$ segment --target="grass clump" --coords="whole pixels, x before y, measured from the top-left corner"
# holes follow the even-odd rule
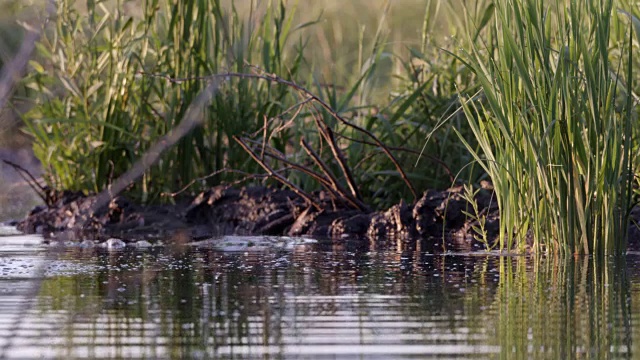
[[[218,1],[165,1],[149,0],[142,3],[139,16],[122,14],[123,3],[117,2],[111,8],[100,2],[87,1],[85,9],[71,1],[59,1],[55,26],[39,44],[40,61],[32,61],[33,74],[24,81],[35,92],[33,109],[25,116],[33,137],[35,154],[49,167],[50,182],[57,188],[100,191],[129,168],[152,144],[177,126],[198,94],[208,85],[207,75],[246,70],[246,63],[256,62],[268,73],[284,73],[294,79],[301,59],[295,52],[289,60],[283,50],[292,30],[283,3],[272,2],[261,15],[252,13],[244,20],[233,9],[224,9]],[[266,83],[235,79],[226,79],[226,85],[212,98],[204,124],[185,137],[137,182],[130,192],[147,201],[157,200],[160,193],[173,191],[192,181],[227,167],[252,172],[258,166],[249,160],[241,148],[231,146],[234,134],[259,128],[266,119],[274,118],[288,106],[288,91]],[[271,139],[282,149],[287,142],[286,137],[297,130],[293,127]],[[209,183],[220,182],[221,174]]]
[[[527,238],[531,238],[535,251],[548,250],[559,253],[608,254],[625,252],[633,175],[632,170],[634,160],[632,138],[635,115],[631,97],[632,68],[621,66],[623,57],[625,63],[632,63],[633,52],[628,30],[624,39],[612,37],[612,23],[619,22],[613,0],[601,1],[589,0],[581,2],[560,0],[549,3],[531,0],[496,0],[495,5],[495,18],[488,31],[462,58],[475,73],[482,89],[465,103],[464,108],[470,126],[478,143],[478,147],[467,146],[476,160],[492,179],[500,212],[500,248],[525,248]]]

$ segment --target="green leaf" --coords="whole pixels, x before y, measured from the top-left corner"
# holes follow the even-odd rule
[[[623,14],[627,16],[632,22],[635,32],[638,41],[640,42],[640,21],[637,17],[630,13],[624,10],[618,8],[618,12]]]
[[[489,21],[492,17],[494,13],[495,7],[495,5],[492,1],[487,7],[484,12],[481,20],[476,30],[476,32],[472,39],[473,39],[474,44],[476,42],[480,34],[484,28],[485,28]]]

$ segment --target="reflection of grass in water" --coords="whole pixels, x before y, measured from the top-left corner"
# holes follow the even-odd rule
[[[610,358],[612,349],[630,348],[630,309],[627,303],[630,287],[627,276],[626,259],[621,257],[609,262],[599,263],[591,257],[568,258],[563,260],[547,259],[509,258],[501,258],[500,271],[500,284],[494,305],[497,314],[495,339],[501,347],[504,358],[525,354],[530,358],[579,358],[583,356],[599,358]]]
[[[564,260],[487,256],[477,258],[472,256],[412,257],[399,252],[354,254],[340,249],[331,255],[319,251],[297,259],[298,264],[283,268],[274,265],[279,256],[222,255],[208,252],[188,253],[182,255],[121,253],[98,255],[92,261],[102,267],[100,274],[61,276],[45,280],[40,294],[43,310],[68,310],[68,320],[86,322],[93,329],[111,329],[108,335],[115,339],[145,335],[146,324],[155,324],[153,336],[166,337],[177,354],[189,353],[203,344],[249,346],[261,335],[266,345],[279,341],[294,324],[282,319],[299,315],[299,328],[305,330],[304,318],[357,313],[366,324],[382,312],[400,322],[424,322],[424,327],[407,329],[406,333],[425,335],[425,341],[432,341],[435,335],[453,335],[451,342],[501,347],[501,358],[616,358],[615,349],[631,345],[630,290],[625,259],[621,258],[602,264],[586,257]],[[68,326],[69,337],[87,335],[85,326]],[[295,296],[309,297],[318,296],[318,302],[295,302]],[[341,295],[353,295],[358,297],[351,306],[344,303]],[[378,307],[383,304],[372,300],[377,296],[386,296],[388,308]],[[103,339],[105,332],[95,331],[93,340]],[[263,326],[256,328],[256,319],[262,319]],[[339,301],[331,301],[333,295],[340,297]],[[203,346],[202,351],[211,351],[211,347]],[[451,328],[445,326],[447,316]],[[404,295],[411,299],[404,303]]]

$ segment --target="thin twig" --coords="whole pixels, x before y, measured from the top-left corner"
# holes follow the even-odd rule
[[[57,8],[55,2],[52,0],[46,3],[46,12],[41,25],[37,29],[29,28],[23,39],[20,47],[12,60],[5,63],[0,73],[0,109],[4,108],[12,93],[15,85],[20,79],[43,30],[50,18],[54,16]],[[36,299],[41,289],[41,285],[45,278],[45,273],[50,262],[57,258],[58,251],[48,251],[41,262],[35,270],[33,283],[24,293],[24,298],[29,300],[22,303],[16,311],[14,312],[17,316],[18,321],[14,321],[7,330],[7,334],[16,334],[23,325],[22,319],[27,319],[26,314],[30,313],[35,303],[32,299]],[[44,200],[46,204],[47,193],[44,190],[30,173],[21,167],[13,167],[16,169],[22,169],[33,182],[31,186],[42,199],[42,194],[36,190],[36,184],[44,193]],[[17,344],[10,338],[0,348],[0,357],[5,359],[9,350]],[[6,160],[5,163],[10,164]]]
[[[239,180],[233,182],[233,183],[246,181],[253,178],[265,178],[269,175],[261,174],[254,174],[235,169],[223,168],[202,177],[195,179],[191,181],[181,189],[175,192],[169,193],[164,192],[159,195],[169,197],[174,197],[184,192],[195,183],[206,180],[210,178],[225,172],[230,173],[237,173],[245,175],[245,177]],[[278,172],[285,171],[283,170],[278,170]]]
[[[350,169],[347,165],[343,155],[337,145],[331,129],[317,112],[317,109],[314,109],[314,119],[321,135],[326,141],[332,153],[344,175],[348,186],[354,198],[361,202],[362,199]]]
[[[352,204],[356,208],[363,211],[369,211],[368,207],[359,199],[353,197],[348,193],[344,190],[340,184],[324,162],[320,157],[310,146],[302,137],[300,143],[305,151],[314,161],[318,165],[325,175],[329,180],[333,188]]]
[[[321,206],[314,201],[311,196],[271,168],[271,167],[258,157],[258,155],[254,153],[250,146],[245,143],[242,139],[234,135],[233,138],[263,169],[271,176],[282,183],[290,188],[297,194],[307,201],[307,203],[313,205],[316,209],[321,210]]]
[[[264,118],[263,133],[262,139],[263,139],[260,156],[261,159],[264,159],[264,155],[267,144],[268,121],[268,119],[266,115],[264,115],[263,118]]]
[[[4,159],[2,159],[3,162],[12,167],[19,175],[34,191],[43,201],[47,206],[53,205],[48,203],[49,199],[46,188],[39,183],[32,174],[21,166],[11,161]]]
[[[24,71],[40,37],[44,27],[49,21],[50,17],[53,16],[56,10],[56,6],[54,1],[48,1],[46,5],[46,14],[41,26],[25,26],[25,35],[21,42],[20,47],[11,61],[5,63],[0,72],[0,109],[4,108],[5,105],[14,89],[15,84],[21,79]]]
[[[225,169],[221,169],[202,177],[194,179],[178,191],[170,193],[161,193],[161,197],[162,196],[174,197],[182,193],[188,189],[190,187],[197,182],[203,181],[208,179],[228,170],[229,169],[223,168]]]
[[[339,191],[334,187],[332,185],[331,181],[320,174],[314,171],[309,168],[299,164],[294,163],[284,157],[278,156],[270,152],[267,152],[266,155],[272,158],[285,164],[289,165],[289,168],[299,171],[306,174],[320,183],[329,193],[334,201],[338,201],[344,204],[346,200],[346,202],[350,202],[348,196],[345,196],[345,193]],[[355,203],[351,203],[351,207],[357,208],[357,205]],[[274,151],[275,154],[280,152]]]
[[[411,153],[422,157],[426,157],[427,159],[436,163],[442,167],[447,174],[450,180],[453,184],[455,181],[455,177],[450,168],[446,164],[446,163],[438,158],[431,155],[425,154],[423,152],[403,147],[397,147],[389,146],[388,148],[391,150]],[[337,136],[344,138],[350,141],[372,146],[377,146],[376,144],[365,140],[356,139],[339,133],[338,132]]]
[[[288,168],[299,171],[309,176],[320,183],[329,193],[334,201],[338,201],[344,205],[349,204],[352,208],[364,211],[368,211],[367,206],[353,197],[341,187],[337,181],[325,175],[332,174],[327,170],[324,175],[316,172],[307,167],[295,163],[285,158],[285,155],[276,150],[271,147],[267,147],[264,155],[272,158],[285,164],[289,165]],[[248,142],[258,145],[257,142],[246,138],[242,140]]]
[[[276,118],[282,118],[286,114],[290,112],[296,108],[296,112],[292,116],[290,120],[286,123],[277,127],[273,132],[277,132],[287,127],[290,122],[297,117],[301,110],[303,105],[313,100],[310,98],[306,98],[306,99],[295,104],[286,109],[276,116],[273,117],[270,121]],[[250,134],[253,137],[257,136],[260,132],[264,132],[264,127]]]
[[[306,99],[294,105],[288,109],[284,112],[278,115],[278,117],[282,117],[285,113],[289,112],[292,108],[297,107],[296,111],[289,120],[275,128],[269,136],[269,143],[273,137],[278,133],[288,128],[295,120],[303,109],[303,105],[311,101],[312,101],[311,97]]]

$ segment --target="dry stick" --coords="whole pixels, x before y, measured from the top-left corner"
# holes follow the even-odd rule
[[[182,120],[177,126],[164,136],[149,149],[143,155],[126,173],[121,176],[110,186],[106,189],[102,191],[96,196],[96,200],[91,209],[92,214],[94,214],[106,205],[130,184],[143,175],[144,172],[157,161],[162,153],[175,144],[195,127],[203,123],[203,113],[211,98],[217,93],[219,86],[219,81],[215,78],[196,98],[190,106]]]
[[[190,187],[197,182],[205,180],[212,177],[229,170],[229,169],[224,168],[213,172],[205,176],[198,178],[194,179],[178,191],[170,193],[161,193],[161,196],[165,196],[174,197],[182,193],[188,189]]]
[[[345,176],[347,183],[354,198],[362,202],[362,198],[359,192],[351,171],[347,165],[343,155],[337,145],[331,129],[317,112],[317,109],[313,109],[314,120],[321,134],[326,141],[333,155]]]
[[[341,116],[332,108],[328,104],[305,88],[292,81],[285,80],[274,74],[270,74],[264,75],[264,71],[254,66],[252,67],[262,72],[264,78],[268,80],[287,85],[303,93],[318,103],[336,119],[346,125],[364,133],[376,142],[376,143],[385,153],[396,167],[396,168],[412,193],[414,200],[417,199],[417,194],[412,184],[404,171],[393,155],[382,141],[379,140],[374,134],[363,128],[348,121]]]
[[[308,175],[312,178],[319,182],[324,188],[328,190],[333,199],[344,203],[344,200],[349,200],[345,194],[340,192],[333,187],[331,181],[326,178],[322,175],[308,168],[301,165],[295,163],[287,159],[283,156],[276,155],[273,153],[280,153],[271,148],[266,149],[274,152],[265,152],[264,156],[265,155],[283,163],[288,165],[287,169],[291,169],[299,171]],[[243,141],[246,141],[256,143],[248,139],[244,139]],[[357,208],[356,204],[352,203],[351,205],[356,208]]]
[[[387,146],[378,139],[374,134],[367,130],[346,120],[342,117],[326,103],[318,97],[305,88],[291,81],[285,80],[275,75],[271,74],[265,75],[229,72],[222,74],[216,74],[202,77],[186,78],[171,78],[169,75],[142,73],[150,76],[163,78],[175,83],[180,83],[188,80],[199,79],[221,78],[226,79],[231,77],[251,79],[260,79],[286,85],[303,93],[326,109],[330,115],[345,125],[353,128],[365,134],[373,140],[377,146],[379,146],[395,166],[401,177],[414,196],[414,199],[417,199],[417,194],[413,186],[400,165]]]
[[[292,162],[283,157],[277,156],[271,153],[266,153],[266,155],[276,160],[288,165],[288,168],[299,171],[310,176],[312,178],[319,182],[329,193],[333,200],[341,202],[343,205],[346,201],[348,202],[349,198],[344,196],[344,194],[339,192],[334,188],[332,186],[331,182],[320,174],[308,168],[298,164]],[[356,205],[351,202],[351,206],[356,207]]]
[[[0,73],[0,109],[3,109],[13,90],[15,85],[21,78],[25,68],[36,46],[36,42],[39,40],[43,28],[48,22],[50,17],[55,13],[56,9],[55,2],[51,0],[47,5],[47,13],[42,26],[35,28],[30,26],[26,29],[26,34],[16,54],[12,60],[4,64]]]
[[[281,129],[285,129],[298,115],[301,111],[303,105],[311,101],[313,99],[307,98],[306,99],[295,104],[286,109],[282,112],[276,116],[272,118],[269,122],[276,118],[282,118],[286,114],[290,112],[294,109],[296,109],[296,111],[292,116],[290,120],[283,124],[277,127],[272,133],[278,133]],[[250,135],[253,137],[257,136],[260,132],[264,132],[264,128],[261,128]],[[270,138],[274,135],[270,135],[269,139]]]
[[[289,187],[297,194],[307,201],[307,203],[313,205],[316,209],[321,210],[321,206],[314,201],[313,200],[310,195],[305,192],[289,181],[284,177],[275,171],[255,154],[249,145],[248,145],[239,137],[234,135],[233,138],[263,169],[271,176],[285,185]]]
[[[34,49],[44,27],[55,13],[56,9],[56,5],[54,1],[48,1],[46,5],[46,12],[42,25],[36,28],[29,27],[20,47],[12,60],[4,64],[0,72],[0,109],[3,109],[12,93],[15,85],[21,77]],[[12,335],[17,333],[19,328],[23,325],[21,321],[33,306],[32,300],[36,299],[41,288],[41,284],[44,279],[47,265],[49,264],[49,260],[55,260],[56,252],[48,252],[41,263],[36,270],[33,286],[26,291],[25,298],[28,300],[21,303],[16,310],[17,318],[9,328],[8,333]],[[9,349],[16,345],[11,337],[0,348],[0,358],[5,358]],[[41,198],[42,194],[36,188],[37,181],[25,170],[25,171],[35,183],[32,187]],[[46,192],[44,201],[46,202]],[[13,167],[17,169],[21,167]]]
[[[234,181],[227,184],[230,186],[235,186],[240,184],[251,179],[257,178],[261,178],[266,179],[271,177],[267,174],[253,174],[233,169],[229,169],[229,172],[235,172],[243,174],[245,174],[245,177]],[[275,171],[276,173],[280,173],[291,170],[293,169],[290,167],[284,167],[273,171]]]
[[[389,147],[390,150],[406,152],[418,155],[426,158],[436,163],[442,167],[447,174],[450,180],[453,184],[455,181],[455,177],[452,172],[450,168],[446,164],[446,163],[438,158],[431,155],[425,154],[420,151],[415,150],[403,147]],[[367,145],[374,146],[377,144],[363,140],[357,139],[338,133],[337,136],[341,137],[353,142],[361,143]]]
[[[286,158],[285,156],[272,148],[268,147],[271,152],[266,152],[263,154],[283,163],[289,165],[289,169],[297,170],[308,175],[320,183],[330,194],[333,200],[339,201],[344,204],[346,200],[353,208],[367,211],[366,205],[354,199],[342,188],[339,185],[336,181],[329,176],[326,177],[304,166],[294,163]],[[258,142],[248,139],[244,139],[249,142],[256,143]],[[327,170],[326,175],[332,174]],[[277,153],[281,155],[275,155],[272,153]]]
[[[40,185],[39,183],[30,172],[25,169],[21,166],[15,163],[5,159],[2,159],[3,162],[10,166],[14,168],[14,169],[19,175],[38,196],[48,206],[49,206],[48,202],[48,198],[46,188]]]
[[[297,164],[287,159],[285,154],[284,154],[270,146],[267,145],[264,149],[263,155],[274,159],[282,162],[288,165],[287,169],[291,169],[300,171],[310,176],[314,179],[321,183],[320,184],[328,189],[333,191],[331,182],[320,174],[302,165]],[[243,140],[244,142],[253,144],[256,146],[263,146],[260,142],[244,137]],[[340,195],[337,197],[343,197],[343,194],[335,192],[335,194]],[[264,161],[264,156],[260,159]]]
[[[30,26],[25,28],[26,34],[16,54],[11,61],[5,63],[0,72],[0,109],[2,109],[8,101],[16,83],[21,79],[25,68],[34,50],[43,30],[44,26],[48,23],[51,16],[53,16],[56,10],[56,6],[54,1],[49,1],[46,5],[46,15],[41,26],[34,27]],[[13,167],[46,204],[47,198],[46,191],[30,173],[20,166],[7,160],[2,161]],[[25,172],[31,180],[25,178]]]
[[[266,151],[267,150],[271,152],[271,153],[275,153],[279,154],[277,158],[284,158],[287,156],[275,148],[274,148],[269,145],[266,145],[265,149],[265,155],[269,155]],[[243,137],[243,141],[250,143],[256,146],[257,147],[261,147],[263,143],[246,137]],[[273,157],[275,156],[270,156]]]
[[[190,187],[197,182],[205,180],[224,172],[234,173],[238,173],[246,176],[241,179],[234,182],[241,182],[246,181],[253,178],[265,178],[269,176],[265,174],[253,174],[238,170],[234,169],[227,168],[223,168],[215,171],[207,175],[194,179],[178,191],[170,193],[161,192],[161,196],[174,197],[186,191]],[[280,172],[285,170],[279,170]]]
[[[261,159],[264,159],[265,154],[265,150],[267,146],[267,142],[268,124],[268,119],[266,115],[263,115],[264,122],[263,129],[263,134],[262,139],[263,139],[260,156]]]
[[[339,193],[344,197],[348,197],[348,195],[328,167],[317,154],[310,146],[305,140],[303,136],[300,139],[300,144],[305,151],[312,159],[316,163],[323,173],[332,189]]]
[[[301,138],[300,143],[305,151],[314,161],[320,168],[331,183],[332,187],[344,198],[350,202],[354,207],[362,211],[368,211],[368,208],[360,199],[354,198],[348,193],[344,190],[340,184],[324,162],[314,150],[310,146],[305,140],[304,138]]]
[[[346,201],[350,203],[352,207],[357,208],[357,204],[350,202],[349,196],[345,196],[345,193],[341,192],[335,188],[330,180],[326,178],[322,175],[308,168],[298,164],[292,162],[284,157],[277,156],[271,153],[267,152],[266,155],[276,160],[288,165],[290,169],[296,170],[308,175],[312,178],[319,182],[330,194],[333,200],[338,201],[344,204]]]
[[[292,119],[296,117],[300,112],[301,107],[305,104],[312,100],[312,99],[308,98],[295,104],[286,109],[279,114],[275,116],[271,119],[270,120],[277,118],[281,118],[286,114],[296,109],[296,112],[292,115]],[[263,128],[261,128],[256,131],[250,134],[250,136],[254,137],[258,135],[259,133],[263,132]],[[289,120],[286,124],[280,125],[277,129],[283,128],[283,127],[287,125],[290,121]]]
[[[263,154],[264,155],[289,165],[288,169],[298,170],[310,176],[317,181],[334,195],[336,199],[342,199],[347,197],[349,194],[344,191],[340,192],[335,189],[331,180],[326,178],[322,175],[302,165],[297,164],[287,159],[286,155],[275,149],[273,147],[267,146]],[[248,138],[243,138],[244,142],[253,144],[256,146],[262,146],[262,143]],[[263,156],[260,160],[264,161]]]

